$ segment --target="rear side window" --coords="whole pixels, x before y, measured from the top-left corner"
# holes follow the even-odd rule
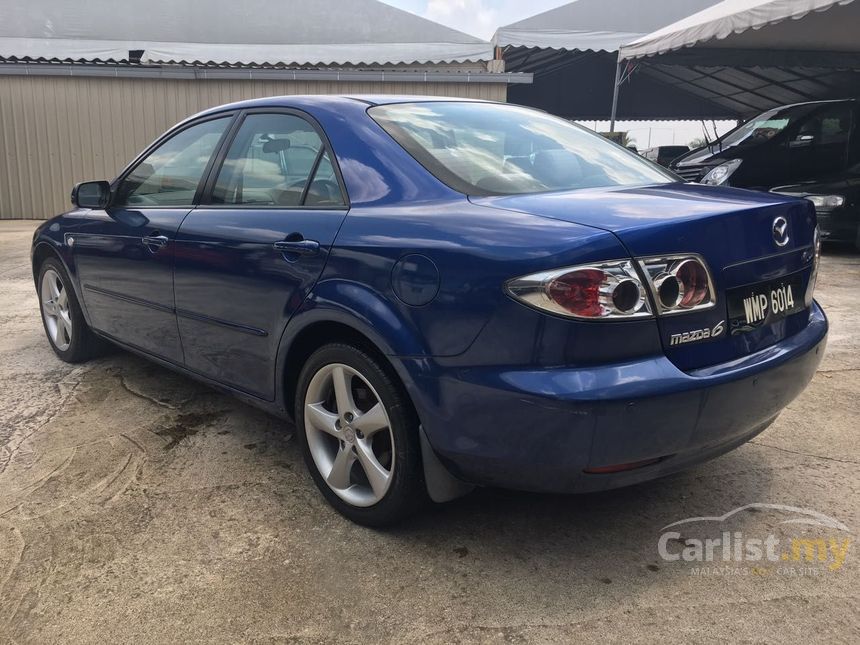
[[[118,187],[115,205],[144,207],[151,206],[191,206],[206,167],[232,117],[227,117],[196,124],[181,131],[163,143],[141,161],[125,178]]]
[[[852,112],[850,104],[837,104],[822,111],[818,118],[820,125],[820,142],[823,144],[847,144],[852,127]]]
[[[254,114],[246,117],[236,135],[219,172],[212,196],[212,203],[220,204],[296,207],[307,206],[343,206],[344,200],[328,154],[320,137],[310,124],[298,116],[283,114]]]

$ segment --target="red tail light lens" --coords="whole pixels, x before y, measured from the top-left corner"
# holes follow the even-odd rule
[[[556,303],[573,315],[584,317],[599,317],[602,313],[602,306],[600,300],[600,290],[605,278],[604,272],[597,269],[583,269],[564,274],[551,280],[546,288],[547,296]]]
[[[505,286],[508,293],[516,299],[541,310],[565,316],[584,319],[616,319],[648,317],[653,315],[650,301],[646,295],[646,286],[650,289],[659,314],[664,315],[704,309],[716,306],[716,297],[710,273],[703,259],[698,255],[687,254],[673,256],[636,259],[642,269],[639,273],[631,261],[622,260],[570,267],[536,273],[511,280]],[[647,276],[647,282],[643,283],[641,275]]]
[[[660,313],[665,315],[709,308],[716,304],[716,297],[710,273],[703,259],[696,255],[689,254],[684,255],[650,258],[643,258],[638,260],[643,271],[648,278]]]
[[[631,261],[616,261],[577,267],[571,267],[528,275],[508,282],[506,286],[508,292],[517,299],[537,308],[566,316],[589,319],[626,318],[648,316],[652,315],[643,286]]]
[[[805,296],[805,306],[808,307],[813,303],[814,293],[817,281],[817,276],[820,262],[821,248],[821,240],[819,226],[816,225],[813,238],[813,255],[812,268]]]
[[[673,274],[679,281],[683,294],[677,306],[683,309],[699,306],[708,297],[709,281],[707,271],[701,263],[694,259],[687,259],[679,263],[673,270]]]

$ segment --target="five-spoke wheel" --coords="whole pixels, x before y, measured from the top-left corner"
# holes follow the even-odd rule
[[[398,521],[418,508],[426,498],[420,460],[417,419],[411,404],[396,379],[379,358],[353,346],[334,343],[320,348],[309,357],[300,375],[296,400],[296,419],[306,461],[320,490],[335,508],[354,521],[377,526]]]
[[[72,341],[73,325],[69,308],[68,293],[58,272],[52,268],[47,268],[42,275],[40,291],[41,304],[46,330],[50,340],[59,351],[67,351]]]
[[[46,334],[54,351],[61,360],[72,363],[84,361],[101,353],[105,345],[88,327],[71,282],[63,265],[57,257],[49,257],[42,262],[38,269],[36,280],[42,318]]]
[[[339,497],[356,506],[369,506],[381,501],[390,486],[395,457],[393,451],[394,440],[388,415],[376,391],[358,371],[347,365],[337,363],[324,366],[316,372],[310,382],[305,400],[305,430],[309,447],[315,463],[326,482]]]

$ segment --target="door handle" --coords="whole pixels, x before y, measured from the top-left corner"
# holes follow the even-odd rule
[[[320,250],[320,243],[314,240],[301,239],[293,241],[287,240],[275,242],[273,246],[276,250],[285,253],[306,256],[316,255]]]
[[[149,248],[150,251],[154,253],[156,252],[168,244],[169,238],[163,235],[154,235],[142,238],[142,243]]]

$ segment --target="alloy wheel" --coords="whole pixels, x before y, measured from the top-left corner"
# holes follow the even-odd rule
[[[59,274],[53,269],[49,269],[43,274],[40,291],[41,305],[47,331],[50,338],[55,347],[61,351],[67,351],[71,344],[73,331],[72,319],[69,307],[68,293]]]
[[[382,500],[391,485],[395,463],[394,438],[388,413],[379,395],[366,378],[355,369],[345,364],[335,363],[323,366],[315,373],[308,386],[304,403],[304,425],[309,449],[315,465],[331,490],[349,504],[361,507],[371,506]]]

